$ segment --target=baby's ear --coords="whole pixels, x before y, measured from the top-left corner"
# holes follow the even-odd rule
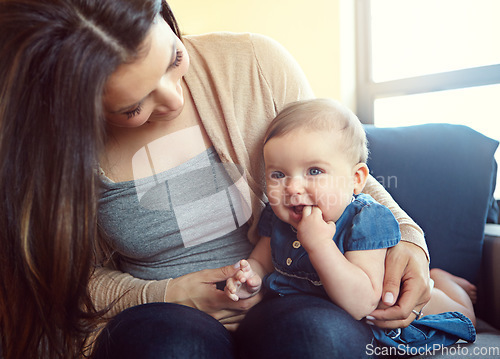
[[[366,164],[367,163],[357,163],[359,164],[355,165],[353,169],[354,173],[354,194],[358,194],[361,193],[366,183],[369,174],[369,170]]]

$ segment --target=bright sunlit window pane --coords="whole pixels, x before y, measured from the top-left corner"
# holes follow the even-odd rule
[[[498,105],[500,98],[500,85],[491,85],[453,90],[412,95],[377,99],[374,104],[374,116],[376,125],[382,127],[404,126],[428,123],[449,123],[466,125],[493,139],[500,140],[500,109]],[[500,199],[500,173],[498,173],[495,197]],[[500,165],[500,151],[496,151],[496,160]]]
[[[435,73],[500,63],[500,47],[498,43],[500,31],[500,0],[371,0],[372,22],[372,64],[373,82],[380,82]]]

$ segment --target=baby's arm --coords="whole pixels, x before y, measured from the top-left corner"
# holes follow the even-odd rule
[[[241,260],[236,264],[240,269],[235,275],[227,280],[225,290],[229,298],[235,301],[248,298],[256,294],[260,291],[262,283],[262,278],[273,269],[271,258],[270,237],[262,237],[252,252],[248,260]]]
[[[326,223],[323,219],[321,210],[317,207],[305,207],[302,219],[298,226],[298,237],[308,254],[312,264],[317,272],[324,287],[331,300],[349,313],[356,319],[361,319],[372,312],[377,306],[381,297],[386,249],[354,251],[346,252],[344,256],[332,239],[336,225],[332,222]]]

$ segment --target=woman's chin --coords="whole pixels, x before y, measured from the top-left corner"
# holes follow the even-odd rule
[[[181,113],[183,109],[183,106],[180,106],[178,109],[170,111],[160,112],[154,113],[149,117],[148,122],[170,121],[177,118]]]

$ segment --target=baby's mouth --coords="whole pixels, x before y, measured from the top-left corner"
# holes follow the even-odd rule
[[[302,214],[303,210],[305,206],[303,205],[299,205],[297,206],[293,206],[293,210],[295,214]]]

